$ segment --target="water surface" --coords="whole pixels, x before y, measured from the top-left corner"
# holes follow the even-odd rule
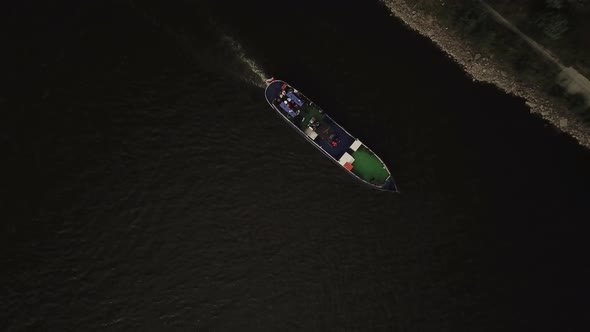
[[[373,330],[423,331],[576,330],[585,322],[584,304],[588,297],[586,251],[590,154],[528,111],[521,99],[508,96],[489,85],[476,84],[427,40],[406,29],[377,2],[357,1],[347,3],[302,1],[286,6],[263,0],[228,4],[177,2],[79,4],[66,1],[41,7],[20,4],[7,19],[15,48],[4,63],[10,84],[4,89],[2,139],[6,147],[4,192],[9,195],[2,223],[2,328],[8,330]],[[265,74],[276,76],[299,88],[382,157],[394,174],[402,195],[378,192],[357,183],[286,126],[265,103],[260,81]]]

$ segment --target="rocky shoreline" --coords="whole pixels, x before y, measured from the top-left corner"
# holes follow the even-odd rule
[[[590,149],[590,130],[563,105],[552,100],[537,86],[517,80],[504,70],[502,65],[495,61],[493,55],[486,56],[480,54],[460,38],[450,29],[440,24],[435,17],[429,16],[414,9],[404,0],[384,0],[383,3],[391,10],[391,15],[400,19],[411,29],[430,39],[451,58],[462,66],[465,71],[475,80],[494,84],[507,93],[524,98],[531,112],[538,114],[558,129],[576,139],[578,143],[585,147]]]

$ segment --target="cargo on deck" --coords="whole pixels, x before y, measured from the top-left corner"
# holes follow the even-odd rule
[[[389,170],[385,164],[375,153],[359,140],[353,136],[331,118],[318,106],[300,92],[285,82],[273,79],[268,79],[265,92],[266,100],[271,106],[286,122],[309,142],[348,173],[357,179],[369,185],[374,188],[397,192],[397,188]]]

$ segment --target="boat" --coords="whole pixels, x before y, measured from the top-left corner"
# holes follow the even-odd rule
[[[318,106],[301,92],[282,80],[271,78],[266,81],[265,97],[267,101],[277,114],[309,142],[349,174],[358,180],[376,189],[395,192],[399,192],[390,171],[383,161],[366,145],[347,131],[335,121]]]

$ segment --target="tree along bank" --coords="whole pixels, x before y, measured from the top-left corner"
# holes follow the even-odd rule
[[[570,26],[565,30],[559,20],[549,24],[543,20],[544,10],[551,13],[563,11],[566,5],[569,10],[577,9],[575,17],[589,17],[590,7],[585,0],[527,0],[511,5],[511,1],[497,0],[493,6],[486,2],[478,0],[453,1],[449,4],[439,0],[384,0],[385,5],[391,10],[392,14],[402,20],[412,29],[429,38],[465,69],[475,80],[492,83],[511,94],[525,98],[530,109],[576,139],[581,144],[590,148],[590,90],[590,83],[584,74],[590,73],[590,66],[586,63],[590,58],[590,29],[584,31],[585,24]],[[517,25],[512,22],[518,18],[540,17],[537,24]],[[543,26],[552,24],[556,25],[545,31]],[[568,38],[577,38],[578,44],[571,40],[564,42]],[[551,49],[558,46],[559,54]],[[562,4],[558,10],[552,7]],[[502,15],[505,11],[513,14]],[[570,32],[575,37],[568,37]],[[584,40],[586,33],[589,38]]]

